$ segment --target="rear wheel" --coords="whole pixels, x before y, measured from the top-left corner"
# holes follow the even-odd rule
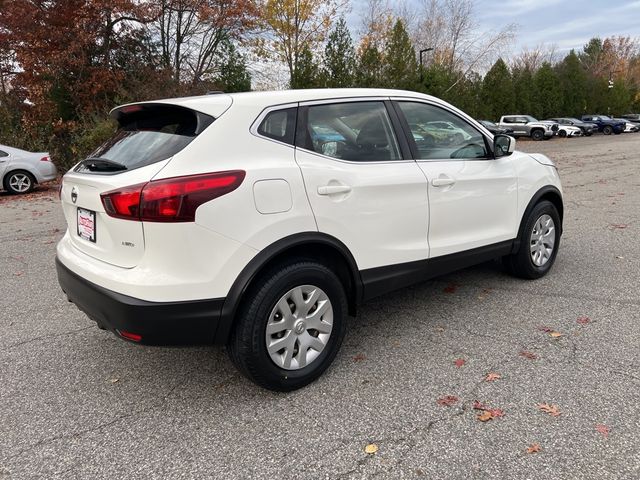
[[[557,208],[550,202],[545,200],[537,204],[526,219],[519,241],[521,246],[517,252],[503,258],[503,263],[508,271],[515,276],[528,279],[536,279],[542,277],[551,269],[556,257],[560,241],[560,229],[561,225]]]
[[[610,135],[613,133],[613,129],[611,126],[607,125],[605,127],[604,125],[602,132],[606,135]]]
[[[32,191],[35,187],[36,181],[31,173],[24,171],[14,171],[6,175],[4,181],[4,187],[7,192],[14,194],[23,194]]]
[[[297,259],[276,267],[265,274],[248,294],[240,309],[237,324],[228,347],[230,358],[242,373],[257,384],[270,390],[289,391],[300,388],[315,380],[326,370],[336,356],[346,332],[347,300],[343,285],[338,277],[324,265],[311,260]]]
[[[559,136],[562,137],[567,137],[567,132],[564,130],[560,130],[558,133]]]

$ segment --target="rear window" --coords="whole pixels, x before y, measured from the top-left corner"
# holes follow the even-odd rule
[[[258,128],[258,134],[282,142],[292,145],[294,144],[297,108],[288,108],[286,109],[273,111],[267,114]]]
[[[77,172],[111,173],[143,167],[169,158],[183,149],[190,143],[208,126],[214,121],[213,117],[185,108],[176,106],[152,105],[132,105],[115,111],[114,115],[119,125],[114,135],[91,154],[88,160],[80,163],[76,168]],[[90,160],[101,160],[124,167],[116,170],[99,167],[99,162],[91,164]]]

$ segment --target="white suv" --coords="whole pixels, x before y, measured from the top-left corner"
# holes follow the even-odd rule
[[[146,344],[227,344],[232,360],[245,375],[266,388],[285,391],[302,387],[319,376],[334,359],[345,333],[347,316],[354,316],[361,301],[470,265],[500,257],[514,275],[532,279],[546,274],[553,265],[560,241],[563,207],[560,181],[554,164],[545,156],[514,152],[515,140],[505,135],[493,135],[478,122],[445,102],[426,95],[397,90],[331,89],[214,95],[131,104],[117,108],[111,113],[121,126],[113,137],[65,175],[60,197],[69,228],[57,248],[58,280],[69,299],[101,326],[125,339]],[[431,128],[432,122],[448,122],[452,130]]]

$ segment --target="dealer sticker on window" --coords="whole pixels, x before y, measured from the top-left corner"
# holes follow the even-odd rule
[[[96,225],[95,223],[96,215],[94,211],[87,210],[82,208],[78,208],[77,213],[77,231],[79,236],[85,239],[95,243],[96,241]]]

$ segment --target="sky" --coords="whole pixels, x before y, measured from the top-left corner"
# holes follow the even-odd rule
[[[511,48],[512,53],[518,53],[523,47],[533,48],[540,44],[555,45],[557,53],[567,53],[571,48],[580,49],[594,36],[604,37],[616,35],[640,37],[640,0],[475,0],[476,16],[482,30],[498,30],[507,25],[513,23],[518,27],[515,41]],[[353,29],[357,30],[360,26],[360,13],[365,0],[352,0],[352,10],[348,17],[348,21]],[[408,5],[420,6],[421,0],[405,0]],[[389,2],[393,5],[400,2]]]

